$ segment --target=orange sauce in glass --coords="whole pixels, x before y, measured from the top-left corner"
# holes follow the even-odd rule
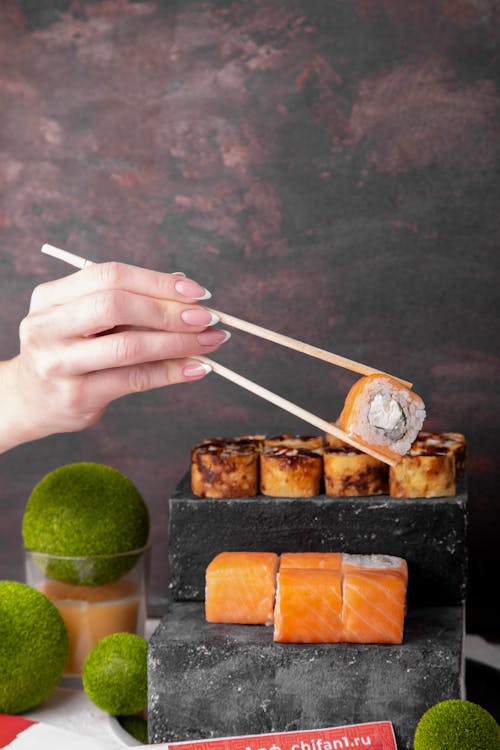
[[[118,632],[138,633],[140,627],[141,595],[138,585],[130,581],[123,580],[94,587],[73,585],[53,580],[44,582],[41,590],[57,607],[68,629],[70,654],[64,674],[81,674],[86,656],[96,643],[107,635]]]

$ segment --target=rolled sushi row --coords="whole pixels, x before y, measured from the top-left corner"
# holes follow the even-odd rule
[[[330,497],[388,495],[401,498],[455,496],[457,482],[464,477],[466,442],[462,433],[420,431],[406,456],[401,456],[395,466],[391,466],[342,442],[329,434],[322,436],[306,436],[285,434],[268,437],[264,435],[246,435],[235,437],[209,439],[191,449],[191,483],[193,494],[200,497],[217,498],[248,497],[260,494],[275,497],[313,497],[323,493]]]

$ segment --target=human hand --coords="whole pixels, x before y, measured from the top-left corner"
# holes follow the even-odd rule
[[[198,283],[179,274],[167,274],[115,262],[91,265],[67,277],[39,285],[33,292],[29,313],[20,326],[20,354],[0,368],[0,397],[11,418],[13,434],[4,436],[5,422],[0,435],[0,451],[25,441],[56,433],[80,430],[96,422],[110,402],[127,394],[200,379],[209,371],[206,365],[189,358],[216,350],[229,336],[227,332],[214,328],[217,319],[198,303],[211,295]]]

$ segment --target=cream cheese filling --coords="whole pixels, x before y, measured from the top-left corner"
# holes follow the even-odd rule
[[[382,430],[387,437],[392,440],[398,440],[406,433],[406,417],[399,403],[392,397],[388,395],[376,394],[370,404],[368,412],[368,420],[371,426],[376,428]]]

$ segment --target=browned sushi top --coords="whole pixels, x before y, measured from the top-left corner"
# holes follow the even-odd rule
[[[231,439],[219,438],[215,438],[194,446],[191,450],[191,454],[192,458],[196,455],[208,454],[219,455],[226,457],[230,455],[236,455],[246,453],[251,453],[257,451],[258,447],[251,441],[235,441]]]
[[[291,447],[280,445],[266,447],[262,454],[263,459],[272,460],[274,459],[284,461],[290,465],[295,464],[305,459],[312,459],[320,461],[323,459],[318,452],[306,448],[296,447]]]

